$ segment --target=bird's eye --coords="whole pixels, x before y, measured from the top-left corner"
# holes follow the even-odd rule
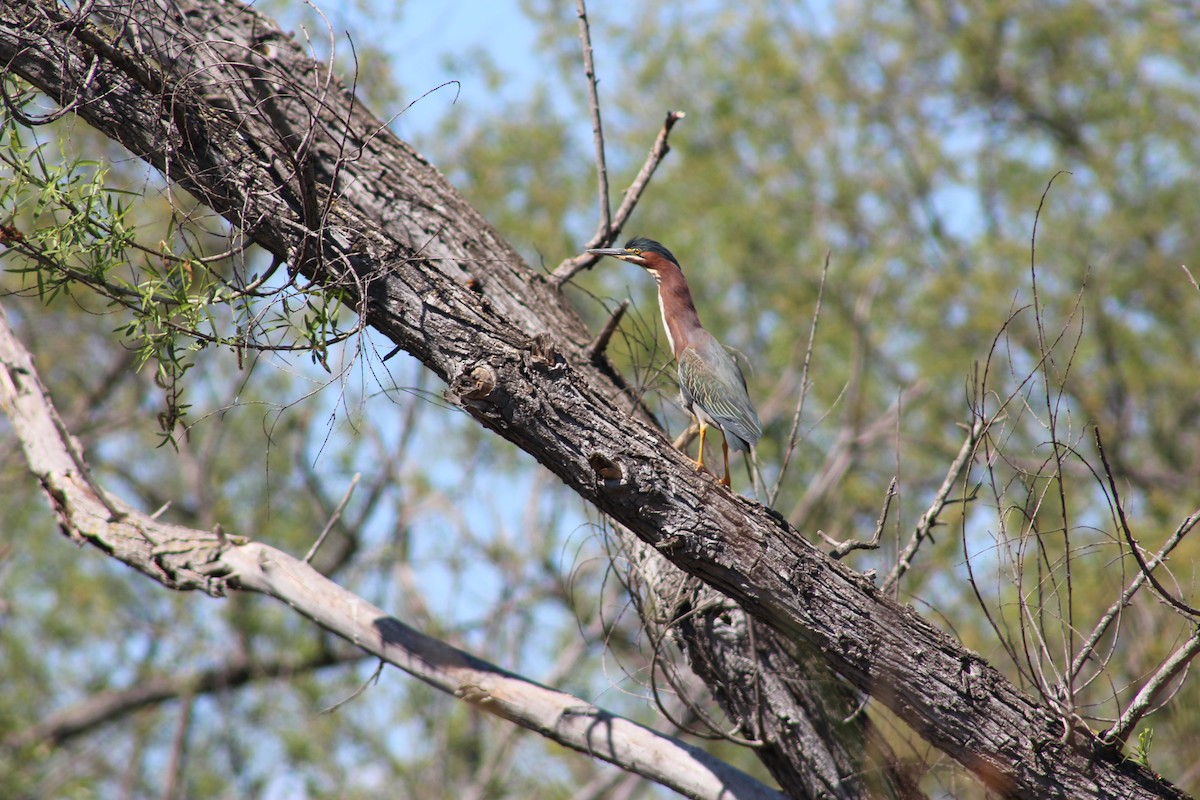
[[[635,255],[640,255],[643,251],[639,248],[631,248],[630,252]]]

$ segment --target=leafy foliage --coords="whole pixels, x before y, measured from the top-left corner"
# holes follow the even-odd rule
[[[280,276],[278,262],[256,272],[257,259],[245,238],[176,190],[165,191],[164,203],[141,204],[143,193],[129,187],[148,180],[145,176],[116,177],[106,162],[71,156],[63,142],[56,150],[10,113],[0,123],[0,155],[6,178],[0,191],[0,214],[4,215],[9,272],[23,276],[25,285],[47,304],[65,296],[92,309],[99,298],[109,310],[120,311],[118,331],[137,354],[136,368],[153,362],[155,381],[164,392],[164,409],[157,415],[165,442],[175,443],[178,424],[184,421],[191,405],[183,401],[184,376],[195,363],[195,354],[212,344],[234,352],[240,365],[247,351],[303,351],[328,371],[328,347],[355,334],[359,327],[345,328],[342,292],[298,285],[295,274]],[[5,76],[21,107],[33,103],[34,93],[20,90],[17,79]],[[145,243],[158,233],[157,243]]]

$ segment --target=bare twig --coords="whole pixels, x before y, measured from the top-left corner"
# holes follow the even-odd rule
[[[351,481],[342,499],[334,511],[324,528],[303,559],[304,563],[309,564],[334,526],[340,518],[362,476],[360,472],[356,472]]]
[[[668,142],[669,134],[676,123],[687,115],[681,111],[668,111],[661,129],[640,171],[625,193],[624,198],[615,215],[606,236],[588,242],[583,249],[588,249],[607,246],[618,237],[640,199],[658,166],[670,150]],[[586,253],[565,259],[553,271],[551,279],[556,286],[561,286],[581,271],[595,265],[602,257]]]
[[[331,714],[363,694],[366,690],[372,686],[377,685],[385,667],[385,662],[380,660],[372,674],[358,686],[347,696],[338,700],[331,705],[321,709],[320,714]]]
[[[1030,277],[1034,312],[1042,370],[1044,399],[1047,415],[1047,424],[1055,465],[1054,482],[1057,492],[1062,520],[1063,555],[1065,580],[1066,606],[1065,623],[1060,612],[1059,617],[1063,627],[1064,662],[1069,664],[1074,661],[1076,628],[1074,621],[1073,586],[1070,507],[1067,502],[1065,485],[1062,479],[1065,447],[1058,434],[1058,415],[1055,399],[1061,404],[1061,394],[1053,400],[1051,394],[1051,353],[1053,346],[1047,346],[1042,307],[1038,292],[1036,261],[1037,231],[1044,205],[1055,180],[1062,174],[1073,174],[1061,169],[1050,178],[1041,196],[1033,222],[1030,246]],[[1074,692],[1069,682],[1063,697],[1072,704]],[[1056,591],[1055,596],[1059,603],[1061,613],[1062,595]],[[1059,339],[1067,329],[1065,324]],[[1043,545],[1039,537],[1038,546]]]
[[[1159,668],[1154,675],[1140,690],[1127,710],[1113,726],[1103,734],[1102,738],[1111,743],[1122,743],[1126,740],[1133,728],[1151,709],[1161,692],[1187,667],[1200,651],[1200,631],[1195,631],[1182,646],[1175,651]]]
[[[607,241],[612,225],[608,180],[600,106],[597,88],[597,80],[585,0],[577,0],[576,5],[583,62],[587,81],[588,99],[593,131],[598,188],[598,200],[599,222],[593,241]]]
[[[1181,265],[1181,267],[1187,276],[1193,287],[1200,291],[1200,284],[1190,271],[1186,265]]]
[[[1077,678],[1085,663],[1093,654],[1095,648],[1119,614],[1129,603],[1133,596],[1147,580],[1147,571],[1139,570],[1119,598],[1110,605],[1078,652],[1069,672],[1069,677],[1073,680]],[[1200,523],[1200,508],[1182,522],[1154,556],[1148,562],[1149,569],[1153,570],[1158,567],[1185,536]]]
[[[1200,609],[1193,608],[1169,592],[1158,580],[1143,556],[1140,548],[1133,536],[1119,495],[1114,476],[1104,450],[1100,430],[1097,426],[1095,434],[1097,448],[1113,498],[1119,521],[1119,526],[1141,571],[1162,599],[1177,610],[1194,619],[1200,616]]]
[[[869,540],[852,539],[840,542],[827,535],[822,531],[818,530],[818,534],[834,548],[827,554],[833,559],[839,560],[851,552],[861,549],[877,549],[884,529],[892,501],[897,494],[897,478],[893,476],[886,493],[882,509],[872,536]]]
[[[886,594],[892,591],[901,577],[911,566],[913,558],[923,541],[930,537],[941,513],[949,503],[949,496],[955,484],[965,469],[975,451],[976,446],[989,425],[979,418],[970,428],[960,449],[951,464],[942,483],[929,506],[919,519],[908,543],[898,558],[897,562],[882,585],[882,591]]]
[[[596,360],[605,352],[613,336],[630,305],[631,300],[625,299],[620,304],[610,315],[604,326],[588,346],[586,352],[591,360]]]
[[[774,485],[767,497],[767,506],[773,507],[777,498],[797,443],[797,435],[808,390],[808,373],[822,306],[823,295],[830,263],[830,251],[827,251],[825,258],[810,327],[810,333],[804,357],[800,380],[799,394],[787,440],[787,444],[779,472]]]

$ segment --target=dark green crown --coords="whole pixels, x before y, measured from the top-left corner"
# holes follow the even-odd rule
[[[624,246],[626,250],[635,248],[645,252],[655,252],[669,260],[677,266],[679,266],[679,262],[669,250],[657,241],[643,237],[635,237],[626,242]]]

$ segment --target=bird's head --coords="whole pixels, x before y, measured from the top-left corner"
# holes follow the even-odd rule
[[[587,250],[592,254],[613,257],[640,266],[658,277],[660,271],[666,268],[668,264],[679,270],[679,263],[670,251],[657,241],[641,237],[631,238],[622,248],[603,248]]]

